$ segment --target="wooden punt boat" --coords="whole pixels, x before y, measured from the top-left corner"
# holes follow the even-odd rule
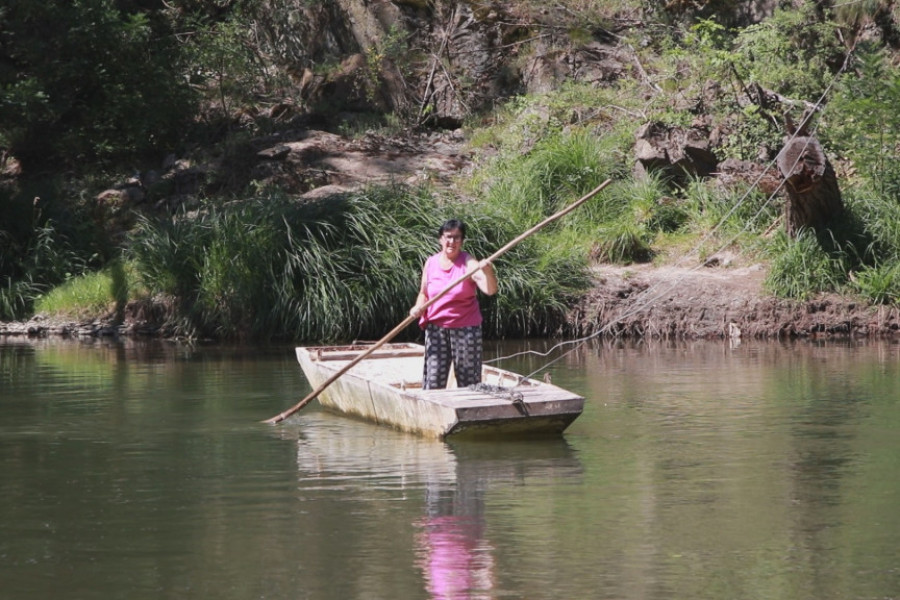
[[[559,434],[583,412],[584,398],[552,384],[523,377],[512,372],[490,366],[483,366],[482,385],[458,388],[452,380],[446,390],[422,390],[421,383],[425,347],[417,344],[384,344],[343,374],[317,396],[320,404],[332,410],[429,437],[503,435]],[[310,384],[315,388],[370,348],[364,345],[296,347],[297,358]]]

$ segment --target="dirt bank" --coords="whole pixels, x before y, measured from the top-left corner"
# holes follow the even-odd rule
[[[853,299],[833,294],[824,294],[803,302],[773,298],[763,290],[765,271],[762,265],[736,266],[702,266],[694,269],[669,266],[636,265],[627,267],[603,266],[596,269],[596,286],[570,313],[568,325],[574,335],[585,335],[603,331],[608,337],[638,337],[666,339],[688,339],[745,338],[768,339],[806,337],[891,337],[900,335],[900,311],[895,307],[874,307]]]

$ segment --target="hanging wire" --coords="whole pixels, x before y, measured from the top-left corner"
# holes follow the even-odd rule
[[[682,274],[667,282],[657,282],[644,290],[632,307],[611,320],[605,325],[593,333],[583,337],[558,343],[545,352],[528,350],[484,361],[488,363],[499,362],[525,355],[549,356],[559,349],[569,345],[575,346],[553,359],[548,361],[524,377],[517,385],[555,364],[591,340],[609,332],[612,327],[627,318],[643,312],[655,304],[669,291],[682,282],[687,275],[703,267],[705,263],[698,263]],[[673,263],[676,267],[698,253],[700,249],[726,222],[749,198],[751,193],[777,161],[777,157],[768,162],[765,167],[740,199],[694,246]],[[786,147],[804,130],[804,126],[821,108],[834,86],[841,78],[849,65],[855,50],[855,43],[847,52],[841,67],[815,103],[807,116],[785,142]],[[719,246],[713,254],[720,252],[732,244],[747,231],[774,201],[787,181],[783,179],[742,229]],[[796,167],[803,153],[800,152],[791,167],[791,172]],[[810,138],[814,136],[819,126],[818,119],[813,126]]]

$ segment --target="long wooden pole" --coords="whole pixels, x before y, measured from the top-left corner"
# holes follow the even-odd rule
[[[285,411],[262,422],[270,424],[277,424],[297,412],[314,399],[325,389],[341,376],[376,350],[392,339],[419,317],[410,315],[395,327],[386,335],[331,376],[327,380],[292,407]],[[502,247],[484,261],[490,263],[533,234],[548,224],[566,215],[595,195],[610,184],[612,180],[608,179],[591,191],[562,210],[547,218],[523,233]],[[422,311],[442,297],[456,286],[474,275],[478,269],[466,273],[451,283],[438,294],[431,298],[420,307]]]

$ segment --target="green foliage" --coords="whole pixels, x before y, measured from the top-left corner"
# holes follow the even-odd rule
[[[565,83],[552,92],[538,95],[516,96],[498,107],[491,115],[492,120],[490,124],[479,122],[469,125],[474,129],[471,142],[475,148],[490,147],[500,149],[503,154],[499,160],[505,160],[505,154],[518,155],[528,151],[537,141],[550,136],[557,136],[568,129],[592,129],[595,135],[601,139],[597,143],[610,150],[615,148],[624,154],[633,142],[634,128],[642,121],[638,115],[642,106],[637,93],[627,81],[614,88],[598,88],[580,83]]]
[[[275,239],[279,232],[278,206],[273,203],[255,202],[221,207],[210,207],[192,219],[181,214],[167,221],[156,222],[146,218],[141,219],[130,241],[128,252],[136,264],[143,284],[150,292],[170,295],[180,300],[183,322],[179,325],[185,335],[217,335],[235,337],[263,326],[258,321],[262,316],[255,309],[266,306],[271,298],[268,276],[278,249]]]
[[[405,33],[402,28],[392,25],[384,37],[378,40],[374,46],[366,49],[365,56],[364,82],[367,98],[372,103],[376,97],[376,92],[381,86],[381,75],[385,68],[392,66],[398,68],[401,72],[409,70],[410,55]]]
[[[596,245],[595,256],[599,260],[618,263],[647,262],[652,258],[652,250],[650,244],[652,240],[651,233],[644,223],[627,219],[620,219],[599,226],[597,234],[598,240]]]
[[[851,2],[844,2],[836,3],[834,7],[835,17],[838,22],[851,28],[856,29],[868,22],[874,21],[883,10],[890,10],[892,2],[884,0],[855,0]]]
[[[162,223],[142,219],[128,250],[149,293],[166,293],[182,300],[177,325],[183,335],[252,339],[334,340],[375,339],[405,318],[418,290],[420,271],[426,257],[438,250],[436,231],[446,218],[462,218],[470,227],[465,249],[477,257],[487,257],[524,229],[520,223],[472,203],[438,202],[424,191],[394,186],[367,190],[304,206],[274,197],[252,199],[209,208],[192,219],[182,215]],[[502,293],[483,300],[487,336],[543,334],[560,323],[568,299],[587,285],[585,253],[575,238],[533,236],[497,262]]]
[[[530,134],[528,138],[499,134],[504,140],[504,151],[495,159],[488,162],[473,178],[471,186],[484,201],[495,206],[501,206],[523,222],[534,222],[562,208],[563,201],[573,195],[585,193],[607,178],[616,178],[626,172],[625,146],[632,141],[616,134],[598,135],[585,127],[573,127],[565,130],[553,128],[551,124],[541,119],[540,132],[529,123],[533,116],[543,112],[540,107],[529,106],[522,109],[520,118],[510,122],[507,129],[518,130],[524,126]],[[532,147],[523,153],[522,144]]]
[[[278,263],[273,284],[285,329],[298,339],[338,339],[379,338],[388,329],[405,318],[418,289],[420,267],[430,250],[428,232],[436,231],[439,225],[436,208],[432,200],[422,192],[399,187],[371,189],[328,201],[327,210],[314,218],[291,218],[286,221],[289,235],[285,249]]]
[[[733,236],[745,234],[752,235],[759,235],[779,216],[781,207],[770,199],[761,194],[758,188],[749,188],[742,186],[724,187],[710,181],[694,179],[684,191],[683,209],[688,214],[685,220],[694,230],[702,232],[716,230],[719,237]]]
[[[845,197],[845,204],[853,222],[857,223],[856,228],[861,232],[859,236],[865,243],[864,253],[869,263],[886,262],[895,263],[900,261],[900,203],[897,198],[883,195],[877,192],[857,190]]]
[[[821,19],[818,15],[819,8],[816,2],[806,0],[795,8],[779,8],[771,18],[741,30],[734,40],[735,67],[747,84],[756,83],[792,98],[817,101],[842,63],[845,50],[835,33],[835,26]]]
[[[854,274],[852,280],[852,288],[872,302],[878,304],[895,304],[900,302],[900,264],[894,263],[869,267],[865,267]]]
[[[795,8],[777,10],[773,16],[757,24],[741,29],[733,29],[711,19],[697,21],[685,34],[681,43],[670,46],[663,56],[671,66],[662,69],[674,73],[667,81],[667,92],[704,97],[702,91],[710,81],[717,81],[724,92],[707,110],[722,121],[726,135],[718,152],[725,158],[756,160],[761,148],[778,148],[782,143],[781,115],[771,113],[755,103],[747,104],[747,96],[752,96],[756,85],[797,101],[818,101],[843,63],[845,49],[834,34],[835,26],[821,18],[817,4],[807,0]]]
[[[628,18],[640,18],[648,4],[647,0],[622,0],[597,2],[597,0],[563,0],[555,2],[551,5],[541,0],[519,0],[516,4],[516,13],[522,15],[523,20],[531,22],[540,22],[550,20],[554,26],[565,27],[574,44],[584,36],[588,36],[599,30],[616,30],[616,21]]]
[[[875,303],[893,303],[900,300],[900,269],[896,268],[900,260],[900,205],[893,199],[869,192],[861,193],[857,191],[845,197],[846,211],[838,227],[832,231],[826,231],[817,236],[811,231],[803,230],[794,241],[780,233],[768,250],[772,262],[767,282],[769,289],[780,296],[802,299],[821,291],[852,291]]]
[[[770,249],[772,260],[765,283],[767,288],[777,296],[804,300],[817,292],[837,291],[845,284],[847,271],[847,255],[839,249],[828,251],[821,243],[815,232],[811,230],[802,230],[795,239],[790,239],[781,231]]]
[[[616,183],[597,205],[598,210],[592,216],[597,226],[593,236],[595,240],[592,252],[595,259],[620,263],[645,262],[651,259],[654,253],[651,247],[656,235],[661,232],[677,230],[682,224],[685,215],[676,201],[667,195],[665,182],[656,176],[643,180],[628,180]]]
[[[42,293],[65,280],[78,275],[89,268],[97,268],[105,258],[113,255],[110,245],[102,236],[91,213],[81,203],[71,202],[66,192],[54,178],[46,178],[40,181],[25,182],[17,188],[13,186],[0,186],[0,291],[0,319],[19,319],[31,313],[34,300]]]
[[[748,105],[744,109],[728,118],[729,123],[728,132],[723,141],[718,153],[723,159],[732,158],[739,160],[754,161],[758,160],[761,148],[779,148],[782,142],[782,135],[775,129],[769,116],[763,114],[757,105]]]
[[[735,19],[735,8],[742,0],[705,0],[701,1],[695,0],[668,0],[662,3],[645,0],[645,11],[651,14],[658,14],[660,18],[683,22],[688,22],[698,19],[706,19],[714,17],[722,19]]]
[[[195,88],[202,91],[218,108],[220,116],[228,117],[235,111],[253,104],[255,99],[262,97],[270,86],[270,76],[252,38],[253,33],[238,11],[225,18],[213,19],[208,15],[198,14],[188,19],[189,29],[193,32],[182,47],[185,59],[191,65],[190,82]]]
[[[195,284],[195,277],[200,268],[196,252],[205,248],[206,228],[197,226],[190,219],[177,217],[167,221],[156,221],[142,215],[130,237],[127,252],[137,266],[143,284],[153,293],[162,293],[181,298],[192,294]]]
[[[128,299],[139,294],[135,271],[132,265],[124,265],[118,260],[112,262],[103,270],[74,277],[36,299],[34,309],[39,313],[76,318],[108,314],[116,310],[121,311]]]
[[[699,52],[697,56],[701,57],[713,75],[718,74],[725,75],[729,72],[738,55],[732,48],[735,32],[715,21],[710,19],[701,19],[691,27],[685,38],[685,46]]]
[[[897,107],[900,102],[900,76],[890,64],[890,57],[881,51],[860,52],[857,58],[859,69],[846,75],[836,88],[834,96],[827,108],[825,119],[829,127],[823,128],[822,137],[839,155],[848,157],[873,189],[877,189],[882,194],[900,201],[900,118]]]
[[[163,23],[144,12],[119,10],[113,0],[48,1],[8,0],[0,26],[0,138],[6,141],[13,155],[21,161],[26,172],[36,172],[45,167],[62,164],[83,167],[84,162],[143,152],[178,139],[192,113],[190,92],[182,79],[173,39]]]
[[[23,240],[15,240],[7,232],[0,230],[0,319],[9,320],[21,318],[31,313],[35,301],[46,289],[72,275],[71,270],[83,268],[79,257],[73,253],[63,237],[59,236],[52,221],[34,229],[29,237]]]
[[[626,167],[623,161],[625,138],[614,135],[597,135],[587,128],[572,127],[566,130],[550,131],[534,143],[530,152],[522,154],[515,143],[510,144],[508,152],[483,166],[473,180],[481,198],[491,212],[506,215],[504,220],[512,222],[511,230],[523,231],[568,204],[572,199],[586,193],[608,178],[617,179],[625,173]],[[545,235],[559,246],[554,252],[567,257],[565,262],[581,265],[572,273],[582,273],[598,232],[598,225],[619,217],[626,210],[618,205],[614,195],[603,193],[566,217],[564,222],[549,228]],[[560,297],[571,296],[585,281],[577,277],[559,293]],[[529,106],[522,109],[523,115],[543,112],[539,107]],[[523,120],[510,119],[509,127],[517,129]],[[533,317],[524,317],[529,322]]]

